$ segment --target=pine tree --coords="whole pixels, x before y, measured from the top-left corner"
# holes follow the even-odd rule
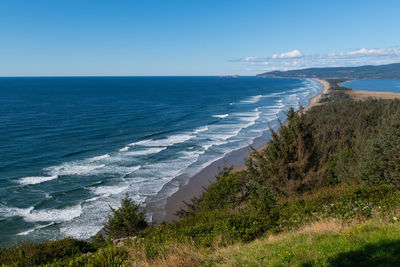
[[[125,198],[121,199],[121,207],[117,209],[113,209],[111,206],[112,213],[109,217],[105,230],[109,237],[116,239],[126,237],[133,236],[139,232],[147,227],[147,223],[145,220],[144,212],[139,210],[139,206],[126,194]]]

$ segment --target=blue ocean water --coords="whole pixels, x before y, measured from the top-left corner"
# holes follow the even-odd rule
[[[87,238],[97,233],[104,226],[110,206],[117,207],[122,196],[127,193],[136,201],[144,205],[149,197],[154,197],[168,183],[178,176],[188,179],[207,165],[234,150],[247,146],[266,131],[269,125],[276,128],[278,124],[277,118],[284,119],[284,111],[291,106],[306,105],[309,98],[317,94],[322,88],[316,81],[305,79],[271,79],[251,77],[228,78],[212,77],[86,77],[48,78],[0,78],[0,245],[5,246],[25,240],[36,241],[66,237]]]
[[[343,83],[343,86],[356,90],[372,91],[383,92],[391,92],[400,93],[400,80],[395,80],[375,79],[364,79],[360,80],[355,80]]]

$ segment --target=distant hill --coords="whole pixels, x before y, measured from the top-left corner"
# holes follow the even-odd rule
[[[393,63],[395,64],[379,65],[369,65],[354,67],[340,67],[318,68],[311,68],[298,70],[282,71],[274,71],[256,75],[258,77],[264,77],[287,78],[310,78],[333,79],[400,79],[400,63]]]

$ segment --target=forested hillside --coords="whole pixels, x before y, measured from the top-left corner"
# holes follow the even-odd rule
[[[268,72],[256,75],[260,77],[291,78],[309,78],[332,79],[338,78],[343,79],[400,79],[400,63],[393,63],[395,64],[379,65],[370,65],[355,67],[340,67],[318,68],[311,68],[298,70],[280,71],[276,71]]]

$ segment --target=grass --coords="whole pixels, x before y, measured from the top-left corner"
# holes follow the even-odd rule
[[[369,221],[353,226],[349,226],[338,221],[329,220],[311,224],[298,230],[292,232],[269,236],[246,244],[239,244],[218,250],[204,260],[203,265],[208,266],[393,266],[400,261],[400,226],[399,222],[382,224],[382,221],[374,220]]]

